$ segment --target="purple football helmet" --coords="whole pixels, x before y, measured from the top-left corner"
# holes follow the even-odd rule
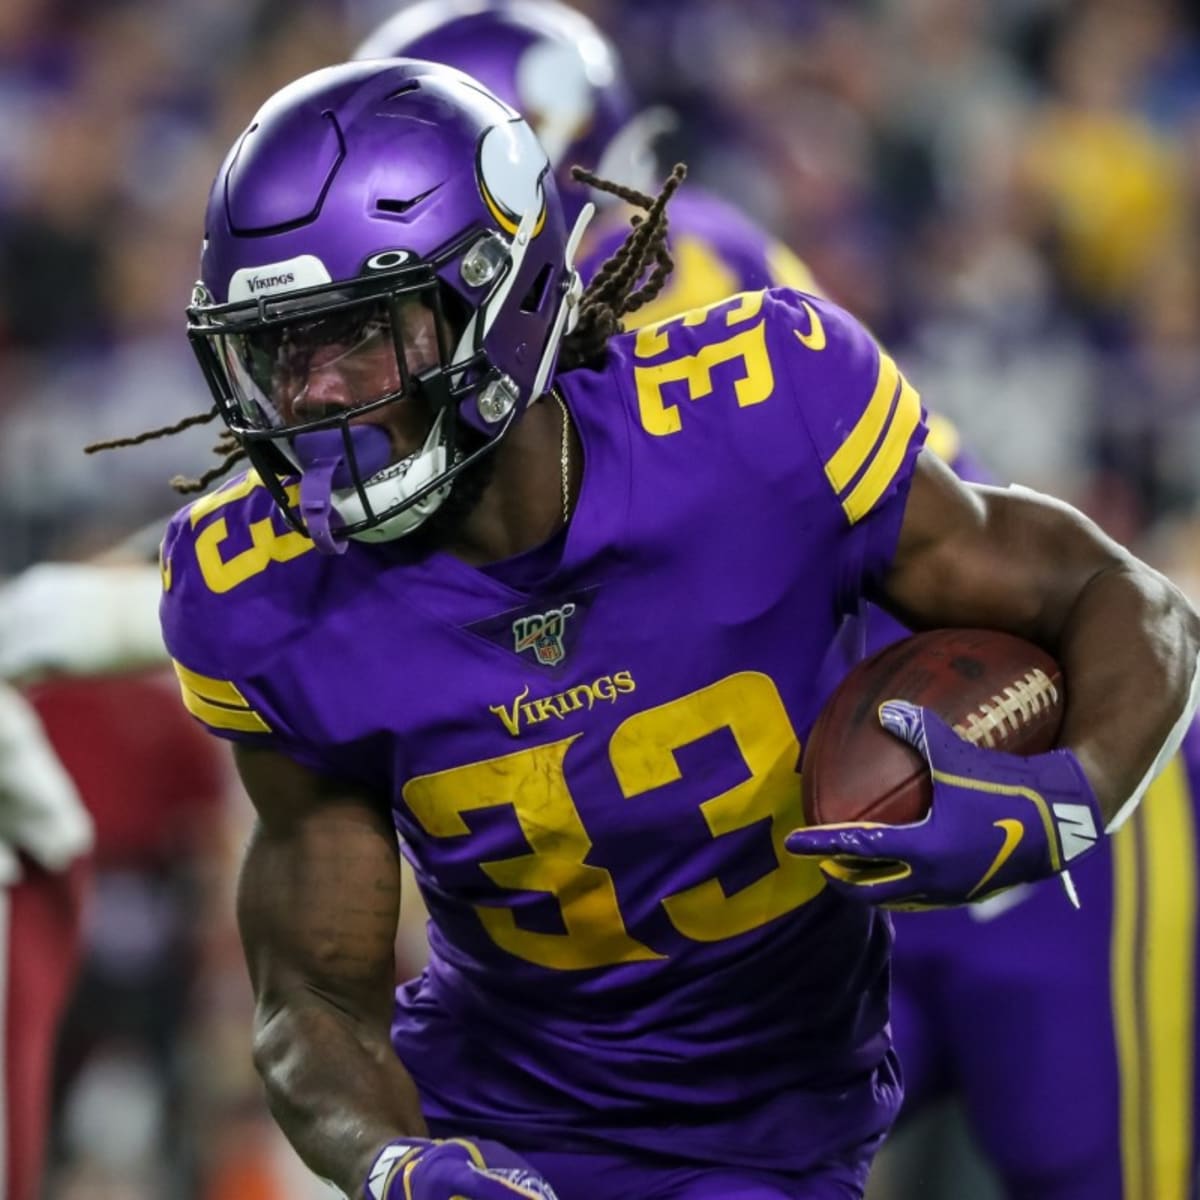
[[[546,154],[523,119],[473,80],[446,65],[399,59],[350,63],[314,72],[285,87],[263,105],[221,166],[210,195],[199,281],[188,311],[189,335],[221,413],[294,528],[304,529],[325,552],[344,551],[347,537],[382,542],[409,533],[441,506],[456,475],[496,446],[525,408],[548,387],[562,338],[574,321],[581,286],[571,260],[589,210],[568,233]]]
[[[371,33],[354,52],[355,59],[407,56],[442,62],[476,78],[525,117],[544,146],[557,175],[559,191],[570,220],[591,200],[602,199],[570,178],[570,166],[577,164],[644,190],[652,190],[658,167],[651,147],[655,137],[675,124],[674,117],[663,107],[636,112],[614,47],[589,18],[555,0],[420,0],[397,13]]]

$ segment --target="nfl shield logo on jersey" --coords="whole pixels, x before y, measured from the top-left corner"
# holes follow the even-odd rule
[[[539,663],[549,666],[555,666],[563,660],[566,654],[563,637],[566,620],[576,611],[575,603],[568,602],[557,608],[550,609],[544,613],[521,616],[513,622],[514,647],[517,653],[532,649]]]

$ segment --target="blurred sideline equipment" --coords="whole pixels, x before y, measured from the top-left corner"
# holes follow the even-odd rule
[[[7,1200],[35,1200],[40,1196],[49,1117],[51,1072],[56,1035],[78,965],[82,892],[93,827],[72,782],[48,742],[35,711],[15,690],[0,684],[0,1140],[0,1195]]]
[[[29,680],[48,675],[91,676],[166,664],[167,659],[156,617],[161,584],[157,567],[137,562],[114,564],[95,562],[45,562],[34,565],[0,586],[0,679]]]

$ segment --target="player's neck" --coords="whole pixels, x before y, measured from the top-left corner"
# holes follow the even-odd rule
[[[495,469],[491,481],[447,548],[450,553],[475,566],[508,559],[541,545],[563,527],[562,472],[562,409],[548,395],[528,409],[496,451]],[[568,480],[570,504],[573,508],[582,473],[582,454],[573,422],[568,431]]]

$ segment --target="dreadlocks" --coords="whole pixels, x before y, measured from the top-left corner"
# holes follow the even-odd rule
[[[572,332],[563,338],[560,365],[564,371],[602,359],[608,339],[621,331],[622,317],[635,311],[659,294],[674,265],[667,246],[668,224],[665,207],[686,176],[686,166],[677,163],[656,197],[598,176],[575,165],[571,173],[576,180],[645,211],[631,217],[631,231],[616,252],[605,261],[580,298],[578,320]],[[247,455],[232,431],[223,432],[212,449],[221,461],[194,479],[176,475],[170,485],[181,494],[201,493]],[[140,444],[216,420],[220,412],[215,404],[210,410],[140,434],[96,442],[83,448],[87,454]],[[649,267],[649,275],[644,284],[638,285]]]
[[[234,465],[245,457],[245,452],[231,431],[226,430],[218,437],[212,452],[221,457],[221,462],[194,479],[177,475],[170,481],[173,489],[182,494],[192,494],[204,491],[210,484],[223,475]],[[152,440],[173,435],[193,427],[209,423],[218,417],[219,411],[215,404],[208,411],[186,417],[173,424],[133,435],[92,443],[84,447],[84,453],[89,455],[107,450],[139,445]]]
[[[645,211],[645,216],[638,214],[631,219],[632,230],[620,247],[605,261],[581,297],[576,327],[563,339],[560,364],[563,371],[594,363],[603,356],[607,340],[622,330],[621,318],[653,299],[662,289],[674,265],[667,246],[668,224],[665,207],[686,176],[686,166],[681,163],[675,166],[656,198],[636,189],[606,180],[578,166],[572,167],[573,179],[614,196]],[[650,273],[644,284],[637,286],[649,265]]]

